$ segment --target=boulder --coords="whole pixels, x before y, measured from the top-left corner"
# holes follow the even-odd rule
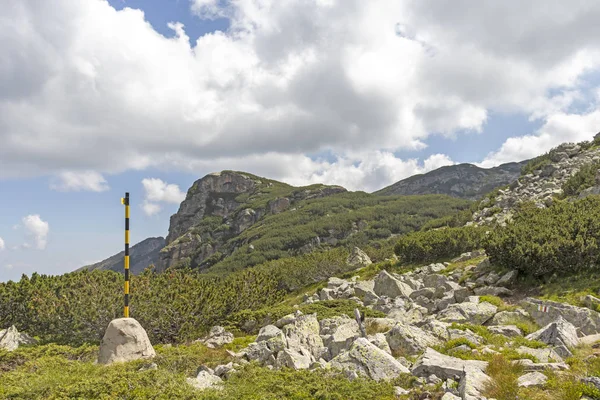
[[[464,330],[456,329],[448,329],[448,333],[451,340],[460,339],[465,339],[474,344],[478,345],[483,344],[484,340],[481,336],[476,334],[468,329]]]
[[[550,348],[535,349],[524,346],[521,346],[515,350],[520,354],[526,354],[536,357],[537,361],[542,363],[559,362],[563,362],[562,358],[554,349]]]
[[[206,371],[200,371],[196,378],[188,378],[187,381],[189,384],[200,390],[210,389],[214,389],[218,390],[222,389],[222,382],[223,382],[221,378]]]
[[[517,270],[513,270],[504,274],[496,283],[497,286],[508,287],[512,286],[515,283],[518,276],[518,272]]]
[[[266,342],[267,347],[274,353],[277,353],[287,347],[287,341],[285,336],[280,329],[273,325],[268,325],[260,329],[256,342]]]
[[[559,316],[556,321],[552,322],[541,329],[525,337],[529,340],[536,340],[551,345],[559,346],[564,345],[569,348],[574,348],[579,344],[579,340],[575,326]]]
[[[519,387],[523,387],[542,386],[546,383],[548,378],[540,372],[530,372],[518,378],[517,382]]]
[[[20,341],[19,343],[20,336],[19,332],[14,325],[7,329],[0,331],[0,349],[6,350],[10,352],[15,350],[19,347]]]
[[[321,321],[321,336],[323,343],[329,350],[329,356],[327,359],[333,358],[343,351],[349,349],[354,340],[360,336],[360,331],[357,321],[346,317],[346,318],[339,317]]]
[[[390,298],[402,297],[408,299],[413,291],[411,287],[390,275],[387,271],[383,270],[379,274],[375,279],[374,288],[374,292],[379,296],[386,296]]]
[[[336,289],[341,286],[348,283],[344,280],[336,277],[330,277],[328,280],[327,288],[332,289]]]
[[[312,363],[311,354],[307,350],[303,349],[299,352],[289,349],[284,349],[277,354],[275,366],[279,368],[285,367],[297,370],[304,369],[309,369]]]
[[[350,255],[347,260],[347,264],[353,266],[357,267],[360,266],[366,266],[372,264],[372,262],[368,255],[361,250],[360,248],[356,247],[354,247],[351,254]]]
[[[517,309],[514,311],[502,311],[495,314],[491,321],[491,325],[511,325],[517,323],[525,323],[530,322],[530,317],[528,313],[521,309]]]
[[[390,380],[398,377],[400,374],[409,373],[409,370],[392,356],[371,343],[365,338],[359,338],[354,343],[349,351],[342,353],[333,359],[328,365],[332,368],[353,372],[359,375],[367,376],[377,381],[384,380]]]
[[[590,335],[600,333],[600,313],[584,307],[578,307],[566,304],[550,301],[545,301],[532,298],[527,298],[522,303],[523,307],[540,326],[545,326],[555,321],[559,316],[574,325],[578,332],[583,335]]]
[[[301,311],[297,310],[295,313],[286,315],[275,322],[275,326],[281,329],[283,326],[294,323],[299,316],[303,315]]]
[[[393,353],[400,353],[407,356],[418,354],[422,352],[429,347],[435,346],[441,343],[439,339],[417,327],[410,325],[398,323],[390,331],[386,333],[387,340]]]
[[[415,363],[412,370],[412,374],[419,377],[427,377],[433,374],[442,379],[462,379],[465,369],[477,369],[483,372],[487,367],[488,363],[484,361],[464,360],[442,354],[428,347]]]
[[[215,326],[211,328],[211,329],[207,337],[206,337],[200,341],[207,347],[212,348],[216,348],[232,342],[233,342],[235,336],[231,333],[226,331],[223,327],[219,326]]]
[[[484,389],[490,378],[483,372],[483,370],[476,367],[467,366],[465,369],[464,374],[459,383],[459,393],[463,400],[479,400],[483,399],[482,392]]]
[[[382,350],[389,354],[392,354],[392,352],[386,337],[384,333],[377,333],[374,335],[369,335],[367,338],[370,342]]]
[[[469,323],[478,325],[482,325],[493,317],[497,310],[497,307],[487,302],[477,304],[469,302],[464,302],[462,303],[449,305],[447,308],[439,313],[438,319],[443,322]]]
[[[287,340],[288,348],[302,354],[302,349],[308,350],[315,360],[320,359],[327,351],[320,336],[320,327],[316,314],[310,314],[297,317],[294,323],[284,326],[282,330]]]
[[[523,334],[520,329],[516,326],[512,325],[500,325],[496,326],[489,326],[487,327],[488,331],[494,334],[497,334],[502,335],[508,337],[515,337],[522,336]]]
[[[266,341],[250,343],[244,351],[246,358],[250,361],[256,361],[262,365],[274,365],[276,360],[274,355],[274,351],[269,348]]]
[[[360,298],[360,299],[365,300],[365,296],[370,295],[371,298],[375,297],[379,297],[375,294],[374,290],[375,282],[372,280],[368,280],[366,281],[360,281],[356,283],[354,287],[355,295]]]
[[[461,398],[455,395],[450,392],[446,392],[441,398],[441,400],[461,400]]]
[[[431,316],[421,325],[419,325],[421,329],[433,335],[439,339],[445,341],[449,340],[448,328],[452,325],[451,324],[444,322],[439,321],[432,316]]]
[[[415,303],[413,303],[411,307],[407,310],[399,309],[394,309],[389,312],[388,317],[393,319],[397,322],[405,324],[416,324],[423,321],[425,316],[428,314],[428,310],[425,308]]]
[[[132,318],[119,318],[111,321],[105,333],[100,345],[98,361],[99,364],[111,364],[117,362],[124,362],[142,359],[152,359],[156,354],[151,344],[147,334],[139,322]]]

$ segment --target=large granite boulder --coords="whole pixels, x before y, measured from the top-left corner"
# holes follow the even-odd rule
[[[374,291],[378,296],[386,296],[390,298],[402,297],[408,299],[413,291],[413,289],[408,285],[395,278],[386,271],[384,270],[379,273],[379,275],[375,278]]]
[[[200,341],[205,345],[210,348],[215,348],[220,347],[226,344],[233,342],[235,336],[231,333],[226,331],[223,327],[219,326],[215,326],[211,328],[211,329],[207,337]]]
[[[567,304],[551,301],[540,300],[532,298],[527,298],[522,303],[523,307],[540,326],[546,326],[561,317],[575,326],[578,332],[583,335],[590,335],[600,333],[600,313],[584,307],[578,307]]]
[[[438,338],[427,332],[415,326],[399,323],[386,333],[386,337],[392,352],[402,354],[406,356],[418,354],[424,351],[427,347],[431,347],[440,344],[441,342]]]
[[[354,343],[349,351],[342,353],[329,362],[329,367],[369,377],[377,381],[384,380],[390,380],[410,371],[392,356],[371,343],[365,338],[359,338]]]
[[[559,316],[557,320],[547,325],[541,329],[525,337],[530,340],[536,340],[551,345],[559,346],[563,345],[569,348],[574,348],[579,344],[579,340],[575,326]]]
[[[487,302],[480,303],[466,302],[455,304],[449,305],[446,309],[440,312],[438,319],[443,322],[469,323],[472,324],[481,325],[490,320],[495,314],[497,310],[497,307]]]
[[[6,329],[0,331],[0,348],[8,351],[12,351],[16,350],[19,346],[20,342],[19,343],[20,336],[19,332],[14,325]]]
[[[313,357],[315,361],[318,360],[327,354],[327,350],[320,335],[320,327],[316,314],[311,314],[298,316],[294,322],[283,327],[282,330],[286,338],[288,348],[302,354],[302,349],[308,350]]]
[[[142,359],[152,359],[156,354],[151,344],[147,334],[139,322],[132,318],[121,318],[111,321],[101,342],[100,347],[98,361],[99,364],[111,364],[117,362],[124,362]]]

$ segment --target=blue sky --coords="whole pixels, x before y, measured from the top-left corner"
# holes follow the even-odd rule
[[[452,163],[473,162],[486,167],[533,157],[563,142],[589,139],[600,130],[600,45],[594,39],[600,32],[595,16],[600,17],[599,3],[583,1],[580,8],[565,3],[543,15],[512,0],[501,9],[460,1],[450,9],[437,0],[384,0],[376,5],[367,2],[299,0],[286,2],[249,0],[57,0],[53,5],[22,0],[0,24],[0,42],[6,58],[0,77],[0,281],[19,278],[23,273],[59,274],[105,258],[122,249],[123,210],[119,198],[128,190],[132,197],[132,242],[167,234],[169,219],[192,183],[207,173],[224,169],[243,170],[298,185],[319,182],[339,184],[353,190],[373,191],[406,177]],[[15,29],[7,21],[33,29]]]

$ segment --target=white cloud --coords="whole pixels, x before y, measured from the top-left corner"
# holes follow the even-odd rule
[[[5,244],[4,240],[0,237],[0,251],[3,251],[5,248]]]
[[[180,190],[179,186],[175,184],[169,184],[157,178],[146,178],[141,181],[145,191],[145,199],[142,208],[147,215],[151,216],[160,212],[162,208],[158,203],[164,203],[179,204],[185,199],[186,194]]]
[[[506,140],[498,151],[490,153],[483,161],[480,165],[484,167],[492,167],[503,163],[523,160],[535,157],[548,151],[564,142],[580,142],[586,140],[592,140],[594,136],[600,130],[600,110],[597,110],[583,115],[558,113],[550,117],[547,121],[538,131],[533,134],[512,137]]]
[[[40,250],[44,250],[47,245],[47,238],[49,231],[49,226],[48,222],[42,220],[39,215],[29,215],[23,218],[22,221],[23,225],[28,233],[34,240],[36,248]],[[30,248],[31,246],[28,242],[23,245],[24,248]]]
[[[0,17],[0,46],[7,61],[0,66],[0,177],[90,170],[102,174],[153,167],[192,170],[190,166],[200,164],[217,165],[223,160],[255,160],[300,160],[307,168],[288,171],[294,180],[335,177],[364,189],[383,187],[390,174],[380,171],[383,166],[396,169],[395,175],[418,172],[427,167],[411,161],[395,160],[394,151],[421,148],[431,134],[459,135],[464,131],[482,131],[490,112],[522,113],[549,122],[563,113],[582,92],[582,76],[600,66],[600,1],[584,0],[548,4],[545,0],[490,2],[427,0],[382,0],[375,2],[355,0],[193,0],[191,9],[203,18],[229,17],[231,29],[202,36],[192,47],[181,23],[169,24],[176,37],[166,38],[156,32],[137,9],[114,10],[106,0],[57,0],[53,1],[11,0]],[[106,187],[102,179],[82,179],[68,189],[94,190]],[[328,163],[310,161],[304,154],[333,153],[339,158]],[[355,148],[369,155],[356,167]]]
[[[57,180],[50,184],[51,189],[64,192],[73,191],[83,191],[102,192],[110,189],[104,177],[100,173],[93,171],[83,171],[79,172],[73,171],[65,171],[58,174]]]
[[[158,214],[162,209],[162,207],[158,204],[145,201],[142,205],[142,208],[146,215],[151,216]]]
[[[6,264],[5,267],[7,270],[11,270],[15,267],[11,264]]]

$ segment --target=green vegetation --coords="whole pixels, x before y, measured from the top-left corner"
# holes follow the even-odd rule
[[[394,249],[396,254],[402,262],[409,263],[415,263],[419,262],[424,263],[436,261],[453,257],[462,253],[480,248],[486,232],[484,228],[476,227],[462,227],[458,228],[448,228],[426,231],[415,232],[404,236],[399,239]]]
[[[301,201],[295,204],[296,209],[273,215],[268,215],[225,244],[226,249],[237,249],[208,269],[208,273],[219,274],[227,273],[272,260],[281,259],[311,251],[314,248],[326,246],[338,247],[365,246],[374,241],[385,240],[394,235],[401,235],[421,229],[428,222],[446,217],[447,221],[437,221],[442,225],[451,223],[454,215],[459,220],[464,219],[463,212],[469,209],[471,202],[440,195],[418,196],[377,196],[360,192],[343,193],[322,198]],[[318,238],[330,238],[330,244],[316,242]],[[191,267],[198,266],[197,262],[192,260]],[[250,243],[255,250],[249,250]]]
[[[600,232],[600,198],[592,197],[572,202],[556,202],[553,206],[546,209],[540,209],[529,203],[523,205],[514,217],[514,221],[505,227],[492,230],[485,241],[484,246],[493,264],[503,268],[517,269],[524,274],[538,277],[551,275],[556,273],[562,276],[590,271],[597,271],[600,254],[599,246]]]
[[[562,188],[563,190],[563,197],[568,197],[577,196],[584,190],[594,186],[596,183],[596,176],[600,167],[600,163],[592,163],[582,167],[579,171],[568,179],[564,184]]]
[[[491,378],[486,385],[485,391],[485,395],[490,398],[494,398],[498,400],[516,400],[520,398],[518,395],[519,391],[517,380],[524,372],[524,368],[521,364],[512,362],[501,355],[496,355],[490,361],[486,370],[486,374]]]
[[[0,398],[36,400],[57,399],[196,399],[200,400],[235,399],[275,400],[285,398],[294,399],[353,400],[381,399],[394,400],[393,384],[363,379],[350,381],[341,373],[322,371],[295,371],[291,370],[273,371],[253,365],[248,365],[225,382],[223,391],[208,390],[201,392],[186,383],[186,377],[193,377],[199,365],[212,366],[232,361],[224,349],[210,349],[198,344],[188,346],[156,347],[157,356],[154,361],[159,367],[154,370],[139,371],[149,362],[139,361],[109,366],[94,365],[91,354],[97,355],[97,347],[92,346],[78,349],[71,349],[54,345],[40,346],[35,349],[21,348],[11,354],[0,350]]]

